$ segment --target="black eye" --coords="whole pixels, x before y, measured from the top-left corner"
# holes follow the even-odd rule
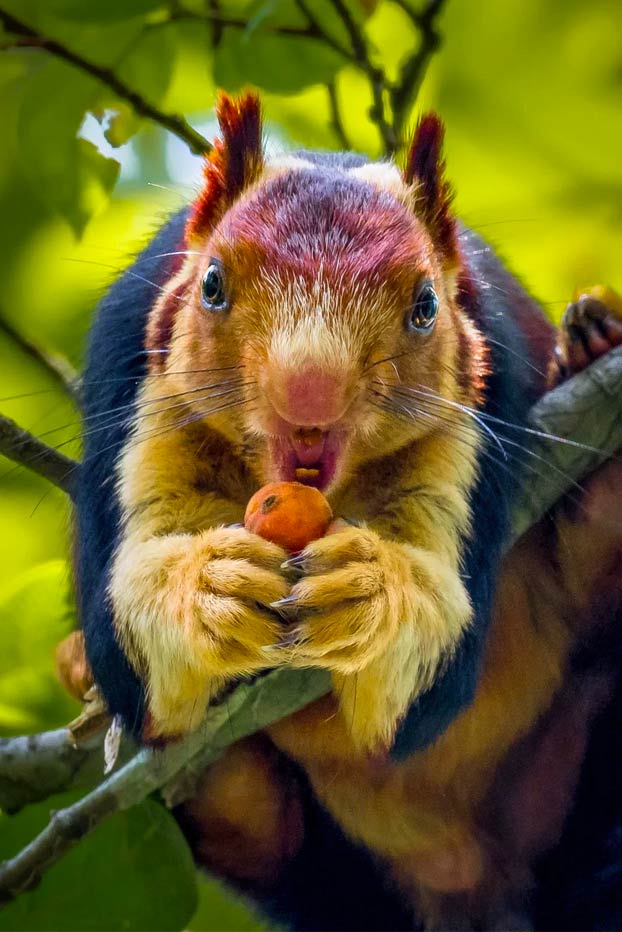
[[[408,329],[413,331],[424,332],[431,330],[436,320],[438,309],[438,299],[434,289],[430,282],[424,282],[416,293],[414,304],[407,318],[406,322]]]
[[[228,302],[225,286],[224,274],[221,263],[218,260],[212,259],[201,281],[201,298],[203,306],[207,309],[213,311],[218,311],[227,310]]]

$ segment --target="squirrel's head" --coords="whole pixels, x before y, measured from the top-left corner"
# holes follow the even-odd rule
[[[222,135],[206,160],[204,188],[192,206],[186,230],[187,257],[152,312],[148,336],[156,366],[178,374],[192,409],[233,440],[243,440],[259,464],[259,481],[297,479],[328,490],[347,477],[357,465],[390,453],[455,419],[456,411],[436,398],[474,404],[483,365],[480,335],[457,301],[461,268],[459,240],[441,153],[443,126],[435,115],[424,116],[416,128],[403,172],[390,162],[370,163],[355,155],[339,157],[306,153],[267,160],[263,151],[258,99],[249,93],[236,101],[222,95],[216,108]]]

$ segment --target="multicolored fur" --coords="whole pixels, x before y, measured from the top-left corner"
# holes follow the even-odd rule
[[[521,473],[521,449],[494,436],[489,417],[520,428],[533,401],[543,391],[554,335],[537,306],[484,243],[453,218],[441,155],[442,127],[434,115],[421,120],[402,175],[394,165],[310,152],[264,162],[257,100],[246,95],[237,104],[222,96],[218,111],[223,137],[205,167],[205,188],[191,209],[174,217],[135,265],[106,296],[95,324],[85,382],[86,430],[83,478],[78,497],[78,580],[89,659],[110,707],[137,735],[168,737],[198,726],[206,706],[232,681],[281,664],[327,667],[333,675],[333,694],[270,730],[270,737],[348,839],[378,857],[405,897],[432,918],[441,893],[478,889],[491,855],[474,820],[499,762],[550,703],[563,678],[573,639],[556,621],[540,632],[520,612],[503,619],[487,637],[511,502]],[[355,522],[310,545],[292,564],[285,553],[239,527],[248,498],[265,481],[294,478],[308,464],[337,514]],[[233,758],[208,778],[210,799],[225,799],[229,837],[244,837],[226,775]],[[211,311],[201,299],[202,276],[215,260],[224,271],[226,306]],[[439,296],[436,324],[423,333],[408,324],[425,283]],[[283,808],[263,780],[248,783],[267,788],[257,812],[266,812],[266,838],[279,836]],[[233,751],[258,772],[272,772],[268,758],[258,749]],[[280,859],[265,859],[268,875]],[[211,848],[208,825],[202,851]],[[524,693],[525,668],[533,681]]]

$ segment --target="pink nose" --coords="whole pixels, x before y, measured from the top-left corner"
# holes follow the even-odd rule
[[[345,408],[343,380],[317,367],[307,367],[296,373],[287,375],[284,380],[280,394],[280,414],[291,423],[301,426],[321,426],[331,424],[341,416]]]

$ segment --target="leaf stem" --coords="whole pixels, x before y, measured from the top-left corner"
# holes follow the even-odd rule
[[[345,150],[350,150],[352,146],[348,138],[343,122],[338,97],[336,79],[328,82],[326,86],[328,95],[331,115],[331,125],[341,148]]]

